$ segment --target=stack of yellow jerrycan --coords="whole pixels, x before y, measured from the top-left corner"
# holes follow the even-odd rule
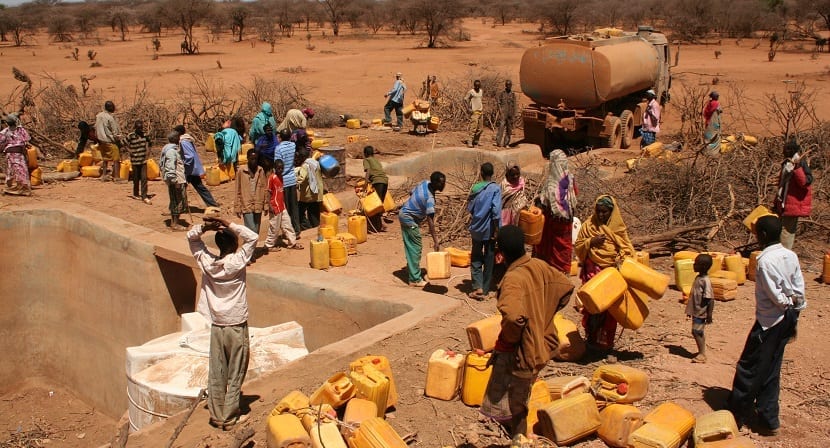
[[[632,433],[629,442],[631,447],[638,448],[655,447],[660,446],[677,448],[688,438],[695,424],[695,419],[692,413],[673,402],[665,402],[656,408],[644,417],[644,425]]]
[[[643,417],[642,412],[633,405],[621,404],[610,404],[600,411],[600,426],[597,431],[598,437],[605,442],[608,446],[618,448],[627,448],[629,439],[631,434],[643,425]]]
[[[348,232],[355,236],[358,244],[361,244],[367,241],[367,221],[365,216],[361,215],[348,216]]]
[[[590,382],[585,376],[562,376],[547,379],[546,381],[552,400],[556,400],[569,397],[575,395],[590,392]]]
[[[442,279],[446,279],[450,277],[450,266],[451,268],[450,253],[443,251],[437,252],[429,252],[427,255],[427,277],[431,280]]]
[[[525,244],[530,245],[535,245],[541,242],[543,227],[544,229],[544,216],[541,209],[532,206],[527,209],[522,209],[520,212],[519,221],[518,225],[523,232],[525,237]]]
[[[344,425],[342,426],[341,433],[343,437],[347,440],[354,435],[354,430],[364,421],[368,419],[377,417],[378,413],[377,405],[372,401],[360,398],[352,398],[346,405],[345,412],[343,418]]]
[[[461,399],[463,403],[469,406],[480,406],[483,402],[484,394],[492,372],[492,366],[487,365],[491,357],[491,353],[476,349],[468,354],[465,361]]]
[[[698,418],[695,424],[693,433],[694,445],[696,447],[704,446],[703,444],[729,439],[737,438],[740,434],[736,422],[732,413],[727,410],[721,410],[706,414]]]
[[[323,239],[318,241],[311,241],[310,248],[310,266],[314,269],[327,269],[330,264],[330,258],[329,244],[327,240]]]
[[[357,255],[357,240],[355,236],[347,232],[341,232],[336,234],[335,238],[343,242],[346,248],[347,255]]]
[[[352,437],[348,441],[350,448],[408,448],[408,446],[403,440],[387,422],[381,418],[377,417],[373,417],[363,421]]]
[[[750,231],[754,234],[755,232],[755,224],[760,217],[769,215],[774,216],[778,216],[769,209],[769,208],[763,205],[760,205],[753,209],[750,213],[743,221],[744,226]]]
[[[41,185],[43,181],[42,178],[42,170],[40,167],[36,167],[38,168],[33,169],[30,174],[30,182],[32,186],[37,186]]]
[[[450,262],[452,266],[459,267],[469,267],[471,263],[471,251],[467,250],[464,250],[452,247],[448,247],[444,250],[449,253],[450,257]]]
[[[356,390],[356,396],[374,402],[377,408],[377,417],[384,417],[387,406],[390,384],[389,378],[378,370],[371,364],[362,364],[359,369],[353,370],[349,373]]]
[[[378,195],[376,191],[371,191],[373,192],[369,193],[364,197],[360,199],[360,203],[366,217],[371,217],[384,212],[384,206],[383,202]]]
[[[299,418],[293,414],[287,413],[268,416],[267,425],[266,443],[268,448],[280,448],[311,447],[311,440],[307,432],[303,427]]]
[[[579,332],[575,323],[569,320],[561,312],[554,315],[554,325],[559,343],[555,353],[552,355],[554,359],[562,361],[576,361],[582,358],[586,351],[586,345]]]
[[[361,371],[364,365],[369,365],[384,374],[389,379],[389,390],[388,394],[387,407],[392,407],[397,404],[398,394],[392,370],[391,365],[386,357],[381,355],[366,355],[350,363],[350,371]]]
[[[642,400],[646,395],[648,391],[649,379],[645,371],[621,364],[600,365],[595,371],[592,378],[591,388],[594,392],[598,399],[602,399],[610,402],[628,404]]]
[[[339,372],[331,377],[316,390],[311,396],[309,400],[311,405],[328,404],[335,408],[340,407],[356,395],[355,386],[345,373]]]
[[[337,198],[333,193],[325,193],[323,199],[323,207],[324,211],[335,214],[339,214],[342,210],[342,206],[340,202]]]
[[[604,312],[613,304],[622,297],[627,288],[626,281],[617,269],[613,267],[609,267],[602,270],[587,282],[578,290],[577,295],[585,308],[590,314],[598,314]]]
[[[501,322],[502,318],[500,314],[497,314],[472,323],[466,327],[466,333],[472,350],[477,350],[490,351],[494,349],[496,341],[501,330]]]
[[[448,401],[453,399],[457,395],[461,382],[465,357],[451,350],[438,349],[431,355],[428,363],[427,376],[425,391],[426,396]]]
[[[538,434],[540,430],[537,424],[538,422],[538,411],[551,403],[551,396],[546,382],[542,380],[538,380],[533,383],[528,403],[528,414],[526,420],[527,429],[525,434],[529,435],[534,433]]]
[[[320,212],[320,226],[327,226],[331,227],[337,231],[339,230],[339,218],[338,214],[325,211]]]
[[[738,285],[743,285],[746,280],[746,268],[743,263],[743,259],[740,254],[729,254],[724,259],[724,265],[727,271],[735,274],[735,279]]]
[[[631,258],[625,258],[621,264],[619,269],[621,274],[628,286],[644,292],[654,299],[658,299],[662,297],[668,288],[669,280],[668,276],[658,272],[643,264],[638,262]]]
[[[538,434],[551,440],[559,446],[565,446],[593,434],[600,426],[600,419],[596,401],[591,395],[583,393],[554,401],[540,409],[537,414],[538,418]]]
[[[333,234],[329,242],[329,257],[330,265],[334,267],[338,267],[345,266],[348,260],[347,250],[344,242],[339,239],[333,238]]]

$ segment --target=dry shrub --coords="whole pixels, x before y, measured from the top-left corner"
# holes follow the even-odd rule
[[[477,79],[481,81],[481,87],[484,93],[484,125],[492,129],[496,129],[500,116],[496,103],[496,95],[504,89],[505,81],[510,78],[502,73],[489,68],[484,68],[468,71],[468,74],[458,78],[439,79],[441,86],[441,96],[437,105],[432,108],[431,113],[441,118],[441,125],[443,130],[466,130],[469,122],[469,115],[465,101],[466,94],[472,89],[473,81]],[[523,105],[517,104],[517,125],[521,124],[520,112]],[[513,80],[514,84],[518,84],[518,80]]]

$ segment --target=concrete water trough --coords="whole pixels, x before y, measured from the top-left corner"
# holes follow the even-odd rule
[[[5,307],[0,319],[0,350],[5,358],[0,368],[0,393],[6,393],[24,378],[41,377],[70,389],[96,409],[116,419],[128,408],[125,349],[179,330],[181,314],[194,311],[200,278],[188,249],[184,233],[163,234],[72,204],[42,202],[25,209],[8,209],[0,214],[0,237],[7,260],[0,272],[0,301]],[[458,304],[441,296],[308,268],[281,266],[277,272],[248,271],[250,326],[264,327],[296,320],[303,328],[309,355],[282,367],[298,371],[306,362],[318,365],[337,361],[391,335],[411,327],[427,317],[444,314]]]

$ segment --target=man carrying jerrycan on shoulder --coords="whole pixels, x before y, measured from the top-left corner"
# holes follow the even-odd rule
[[[532,385],[559,345],[553,323],[554,315],[568,303],[574,288],[566,276],[540,259],[532,258],[525,252],[523,231],[516,226],[509,225],[501,228],[497,238],[498,247],[504,256],[507,271],[499,286],[497,306],[502,316],[501,329],[493,354],[487,364],[493,367],[480,412],[502,424],[514,438],[527,432],[528,401]]]

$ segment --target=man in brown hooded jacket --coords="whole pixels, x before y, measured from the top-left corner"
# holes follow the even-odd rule
[[[554,314],[568,304],[574,288],[569,279],[542,260],[532,258],[525,253],[523,232],[517,226],[509,225],[501,228],[497,237],[498,247],[505,258],[507,271],[499,286],[497,306],[502,315],[501,329],[491,361],[493,369],[481,409],[482,413],[506,425],[513,436],[525,433],[530,389],[538,374],[551,358],[559,344],[553,323]]]

